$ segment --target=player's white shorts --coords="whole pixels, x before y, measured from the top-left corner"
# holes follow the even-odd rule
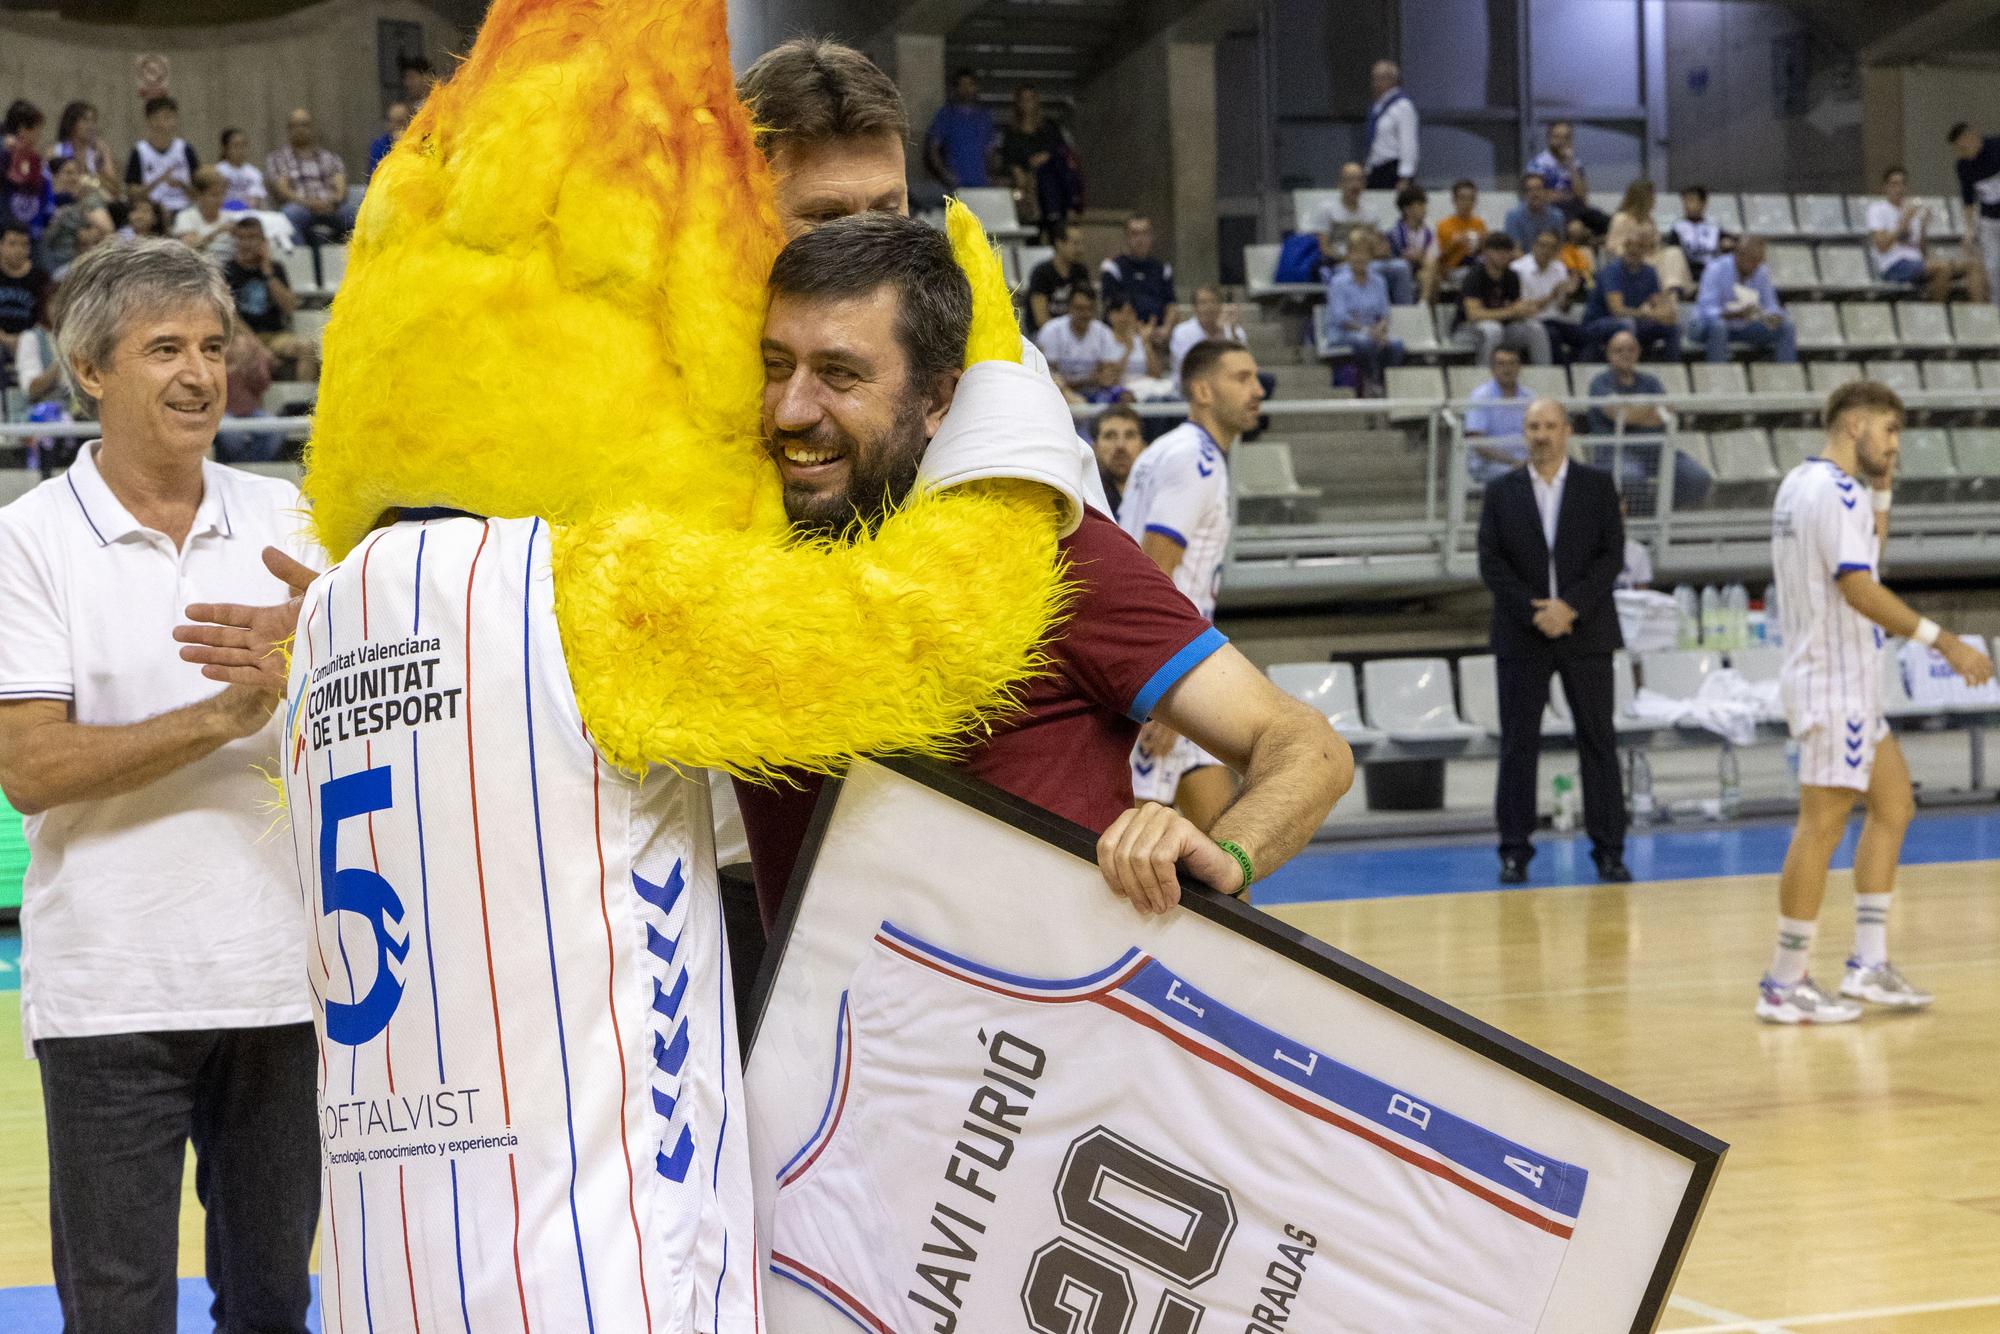
[[[1169,805],[1174,804],[1180,780],[1192,769],[1223,763],[1184,736],[1179,738],[1165,756],[1148,756],[1135,744],[1131,757],[1132,782],[1135,799]]]
[[[1800,748],[1798,778],[1801,785],[1847,788],[1863,792],[1869,788],[1873,763],[1879,743],[1891,733],[1886,719],[1879,712],[1871,714],[1813,716],[1796,725],[1794,734]]]

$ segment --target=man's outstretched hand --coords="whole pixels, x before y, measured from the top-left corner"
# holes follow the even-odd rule
[[[1098,865],[1110,889],[1145,914],[1159,914],[1178,905],[1180,897],[1179,870],[1182,866],[1194,878],[1223,893],[1234,894],[1242,887],[1242,869],[1235,859],[1172,807],[1146,802],[1122,813],[1098,841]]]
[[[173,630],[183,660],[200,664],[204,677],[234,685],[255,686],[282,696],[287,687],[287,659],[282,649],[295,632],[303,594],[319,573],[275,547],[266,547],[261,554],[266,568],[288,588],[290,596],[283,602],[263,607],[229,603],[195,603],[184,609],[189,622]]]

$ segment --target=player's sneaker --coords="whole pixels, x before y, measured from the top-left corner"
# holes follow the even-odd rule
[[[1843,1023],[1859,1020],[1863,1007],[1828,996],[1808,976],[1791,985],[1779,984],[1767,974],[1760,982],[1759,998],[1755,1008],[1756,1017],[1766,1022],[1790,1025]]]
[[[1892,1008],[1916,1009],[1928,1006],[1935,999],[1933,994],[1914,987],[1888,962],[1867,966],[1854,958],[1848,958],[1840,995]]]

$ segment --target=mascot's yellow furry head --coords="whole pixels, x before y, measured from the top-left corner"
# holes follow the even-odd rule
[[[995,483],[915,497],[869,537],[844,545],[794,542],[759,434],[765,280],[781,242],[768,170],[730,80],[724,0],[498,0],[462,69],[435,90],[371,182],[325,342],[325,364],[305,487],[323,545],[341,557],[392,507],[447,506],[496,517],[539,515],[551,522],[558,615],[583,716],[604,753],[629,768],[657,762],[761,774],[783,763],[831,769],[864,752],[944,749],[1040,665],[1037,651],[1062,599],[1056,501],[1027,483]],[[951,233],[976,295],[970,358],[1019,359],[1019,338],[996,257],[968,213],[955,209]]]

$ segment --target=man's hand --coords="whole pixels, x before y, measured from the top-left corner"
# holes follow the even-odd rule
[[[254,735],[263,729],[273,712],[284,696],[285,680],[281,670],[274,687],[262,682],[230,685],[209,701],[216,717],[232,738],[240,739]]]
[[[287,686],[287,663],[282,649],[295,633],[303,592],[319,574],[273,546],[262,551],[265,567],[289,588],[288,600],[268,606],[196,603],[185,608],[190,623],[175,627],[173,634],[183,660],[200,664],[206,678],[282,696]]]
[[[1531,604],[1535,609],[1534,624],[1547,638],[1558,638],[1570,632],[1576,619],[1576,612],[1559,598],[1534,599]]]
[[[1994,677],[1994,665],[1986,654],[1954,635],[1948,634],[1940,637],[1936,647],[1952,668],[1970,687],[1980,687]]]
[[[1164,757],[1179,739],[1179,734],[1161,722],[1152,719],[1142,726],[1138,739],[1138,744],[1141,754],[1153,758]]]
[[[1234,894],[1241,888],[1242,872],[1238,863],[1175,809],[1154,803],[1145,803],[1122,813],[1098,841],[1098,867],[1112,891],[1146,914],[1164,913],[1180,903],[1179,868],[1183,866],[1197,879],[1223,893]]]

